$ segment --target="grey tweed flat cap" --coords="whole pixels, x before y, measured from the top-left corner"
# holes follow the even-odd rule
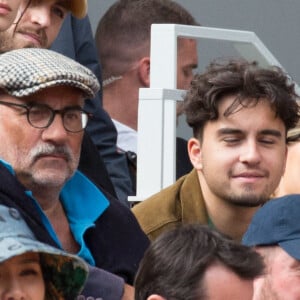
[[[16,97],[22,97],[31,95],[45,88],[64,85],[79,88],[83,93],[85,98],[94,98],[95,94],[100,88],[99,82],[93,72],[75,61],[63,55],[51,50],[34,48],[25,48],[7,52],[0,55],[0,88],[9,94]]]

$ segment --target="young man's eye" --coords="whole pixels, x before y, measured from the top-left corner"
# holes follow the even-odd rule
[[[60,7],[54,7],[53,9],[53,13],[59,17],[59,18],[64,19],[64,18],[66,14],[66,10]]]
[[[275,141],[271,139],[266,139],[268,138],[264,139],[261,139],[260,142],[266,144],[271,145],[275,143]]]
[[[229,144],[231,144],[239,142],[241,139],[236,137],[227,137],[223,139],[223,141]]]

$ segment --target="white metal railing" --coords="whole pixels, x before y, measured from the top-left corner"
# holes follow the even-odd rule
[[[281,66],[279,62],[256,35],[254,32],[246,31],[204,27],[200,26],[193,26],[169,24],[153,24],[151,30],[151,44],[150,59],[151,63],[150,74],[150,88],[141,88],[139,92],[138,125],[137,170],[137,194],[133,197],[129,197],[129,201],[141,201],[165,187],[175,182],[176,167],[175,164],[176,146],[176,102],[181,99],[184,91],[176,89],[177,69],[177,38],[182,37],[200,39],[210,39],[226,41],[230,42],[239,53],[243,57],[249,60],[255,60],[262,66],[276,65]],[[299,93],[299,87],[297,89]]]

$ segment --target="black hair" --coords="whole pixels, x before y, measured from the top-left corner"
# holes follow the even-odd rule
[[[201,139],[204,125],[208,121],[218,119],[218,109],[220,101],[225,97],[232,95],[237,97],[235,99],[225,112],[223,116],[227,116],[237,111],[243,107],[254,107],[258,102],[267,100],[277,116],[282,120],[287,131],[295,126],[299,118],[299,109],[296,101],[298,97],[295,90],[295,85],[286,73],[280,67],[260,68],[256,62],[249,62],[243,59],[237,59],[226,61],[215,61],[210,64],[204,73],[196,75],[192,81],[190,89],[187,94],[184,101],[184,111],[186,115],[187,123],[193,128],[194,136]]]
[[[211,229],[206,226],[199,224],[195,225],[183,225],[173,230],[166,232],[161,235],[153,242],[145,253],[136,276],[135,283],[135,300],[145,300],[152,294],[157,294],[169,300],[196,300],[205,299],[205,286],[200,282],[208,267],[215,263],[220,263],[242,278],[251,280],[258,276],[263,274],[264,269],[264,265],[262,257],[252,249],[246,246],[240,244]]]

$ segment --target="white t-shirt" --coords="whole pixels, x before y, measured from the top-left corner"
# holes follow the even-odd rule
[[[113,119],[112,121],[116,127],[118,135],[117,136],[117,147],[125,152],[130,151],[137,153],[137,131]]]

